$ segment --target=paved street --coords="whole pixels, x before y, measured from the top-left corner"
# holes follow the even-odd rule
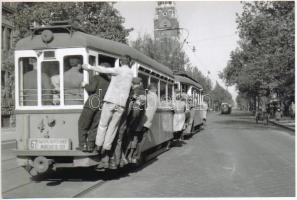
[[[294,136],[284,129],[276,127],[272,125],[256,124],[252,116],[237,112],[230,115],[221,115],[213,112],[208,116],[207,127],[186,141],[182,147],[174,147],[146,164],[140,169],[127,173],[113,174],[111,180],[101,173],[94,173],[79,169],[59,172],[39,182],[31,181],[28,174],[22,169],[17,167],[10,151],[15,146],[11,145],[3,145],[2,156],[2,189],[4,198],[56,197],[154,197],[234,197],[275,196],[280,197],[295,196],[295,147]]]

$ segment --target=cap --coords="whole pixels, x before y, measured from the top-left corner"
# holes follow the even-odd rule
[[[141,78],[137,77],[136,77],[132,79],[132,83],[135,84],[140,84],[142,80]]]

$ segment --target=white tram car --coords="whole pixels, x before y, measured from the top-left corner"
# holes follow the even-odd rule
[[[15,57],[15,82],[16,100],[15,104],[17,140],[17,147],[16,154],[19,166],[23,166],[32,176],[45,172],[51,168],[66,167],[85,167],[96,166],[100,161],[96,153],[86,153],[75,150],[78,145],[78,120],[84,104],[87,98],[87,93],[79,87],[75,88],[64,88],[65,79],[64,74],[69,68],[69,58],[78,57],[82,65],[88,63],[92,65],[96,65],[107,62],[114,66],[118,65],[117,59],[124,54],[130,55],[135,62],[133,66],[134,76],[142,78],[145,88],[151,83],[156,83],[158,87],[158,95],[161,101],[170,101],[174,95],[174,88],[175,78],[172,71],[167,67],[144,55],[138,51],[124,44],[100,38],[83,32],[69,25],[60,24],[33,28],[31,36],[22,39],[16,44]],[[167,146],[173,136],[173,111],[168,105],[158,108],[154,118],[152,129],[145,142],[143,153],[148,152],[157,147]],[[53,92],[46,88],[46,83],[54,77],[58,78],[58,83]],[[199,90],[203,88],[194,82],[191,91],[199,103]],[[70,80],[74,82],[83,80],[88,83],[89,77],[88,71],[81,71],[81,80],[76,78]],[[201,121],[199,114],[195,114],[194,125],[198,125]],[[181,85],[187,82],[175,82]],[[26,74],[31,74],[29,78]]]

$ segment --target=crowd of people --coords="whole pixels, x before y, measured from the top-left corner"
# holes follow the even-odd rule
[[[132,62],[130,56],[126,55],[120,58],[120,65],[117,67],[110,68],[107,63],[103,63],[98,66],[93,66],[86,64],[81,67],[88,71],[99,72],[100,74],[92,77],[89,84],[82,83],[82,87],[85,88],[89,95],[88,100],[86,101],[78,123],[79,129],[79,150],[86,152],[90,152],[97,151],[100,155],[101,161],[97,167],[99,169],[104,169],[108,168],[115,169],[123,166],[129,163],[138,163],[140,158],[141,150],[145,136],[149,132],[153,118],[158,106],[157,86],[153,84],[149,84],[147,93],[143,88],[142,79],[135,77],[133,79]]]

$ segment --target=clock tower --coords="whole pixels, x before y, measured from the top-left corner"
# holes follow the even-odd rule
[[[168,38],[178,39],[179,35],[179,25],[178,21],[176,17],[175,2],[169,1],[159,1],[155,10],[154,27],[154,35],[155,39]]]

